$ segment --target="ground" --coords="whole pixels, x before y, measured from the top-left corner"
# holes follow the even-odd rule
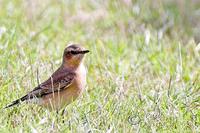
[[[0,123],[0,132],[101,132],[192,132],[200,132],[200,47],[193,37],[193,28],[182,10],[185,11],[179,3],[156,1],[144,1],[140,0],[132,2],[129,0],[119,0],[97,1],[91,0],[81,1],[77,0],[73,1],[40,0],[16,0],[12,1],[0,0],[0,106],[1,110]],[[51,74],[60,64],[62,60],[62,53],[67,44],[72,42],[79,43],[91,51],[85,58],[85,64],[87,67],[87,87],[82,97],[67,107],[63,118],[54,111],[34,105],[28,105],[24,103],[19,106],[4,110],[3,108],[12,101],[22,96],[26,93],[34,88],[38,83],[47,79]],[[194,11],[196,7],[191,8]]]

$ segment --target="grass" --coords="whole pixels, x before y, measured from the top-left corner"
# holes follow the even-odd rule
[[[23,1],[19,0],[12,1],[0,0],[0,89],[0,109],[9,103],[37,86],[37,75],[41,82],[48,78],[53,71],[60,65],[63,50],[68,43],[75,42],[82,44],[92,52],[86,56],[85,63],[88,69],[87,82],[87,86],[86,90],[81,98],[68,106],[67,105],[63,124],[61,116],[57,116],[55,112],[46,109],[35,105],[29,105],[23,104],[19,106],[5,110],[1,109],[0,124],[0,132],[113,132],[200,132],[200,49],[191,36],[190,28],[185,24],[178,7],[173,4],[160,2],[156,3],[152,1],[148,2],[136,1],[132,3],[128,0],[114,1],[97,1],[89,0],[82,2],[78,0],[74,1],[57,1],[53,0],[49,1],[45,0],[41,2],[38,0]]]

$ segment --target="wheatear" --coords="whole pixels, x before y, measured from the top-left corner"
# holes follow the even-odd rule
[[[33,101],[37,103],[46,107],[49,107],[58,110],[70,103],[82,94],[86,84],[86,72],[85,68],[83,64],[83,60],[84,54],[89,52],[89,50],[85,50],[85,49],[77,45],[73,44],[65,48],[63,55],[63,59],[62,64],[51,76],[49,79],[39,85],[31,91],[26,95],[14,101],[9,105],[4,108],[7,108],[16,105],[24,101],[31,102]]]

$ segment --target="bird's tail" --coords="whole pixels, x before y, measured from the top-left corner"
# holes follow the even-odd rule
[[[10,104],[3,108],[5,109],[19,104],[21,101],[22,100],[18,99],[14,101]]]
[[[26,100],[27,100],[27,95],[25,95],[25,96],[14,101],[10,104],[5,107],[4,108],[4,109],[9,108],[13,106],[17,105]]]

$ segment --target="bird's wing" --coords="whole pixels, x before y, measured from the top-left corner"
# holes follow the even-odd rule
[[[69,72],[65,72],[67,71],[63,72],[62,72],[51,76],[48,80],[41,84],[32,91],[26,95],[29,96],[26,98],[30,99],[36,97],[38,98],[43,96],[46,95],[56,92],[63,90],[65,88],[66,88],[71,85],[72,82],[75,76],[75,73]]]
[[[33,90],[26,95],[22,97],[21,98],[14,101],[9,105],[4,108],[7,108],[20,103],[22,101],[23,101],[35,98],[41,98],[43,96],[56,92],[60,91],[66,88],[71,85],[74,79],[76,73],[65,70],[59,69],[50,77],[50,78],[41,84]]]

